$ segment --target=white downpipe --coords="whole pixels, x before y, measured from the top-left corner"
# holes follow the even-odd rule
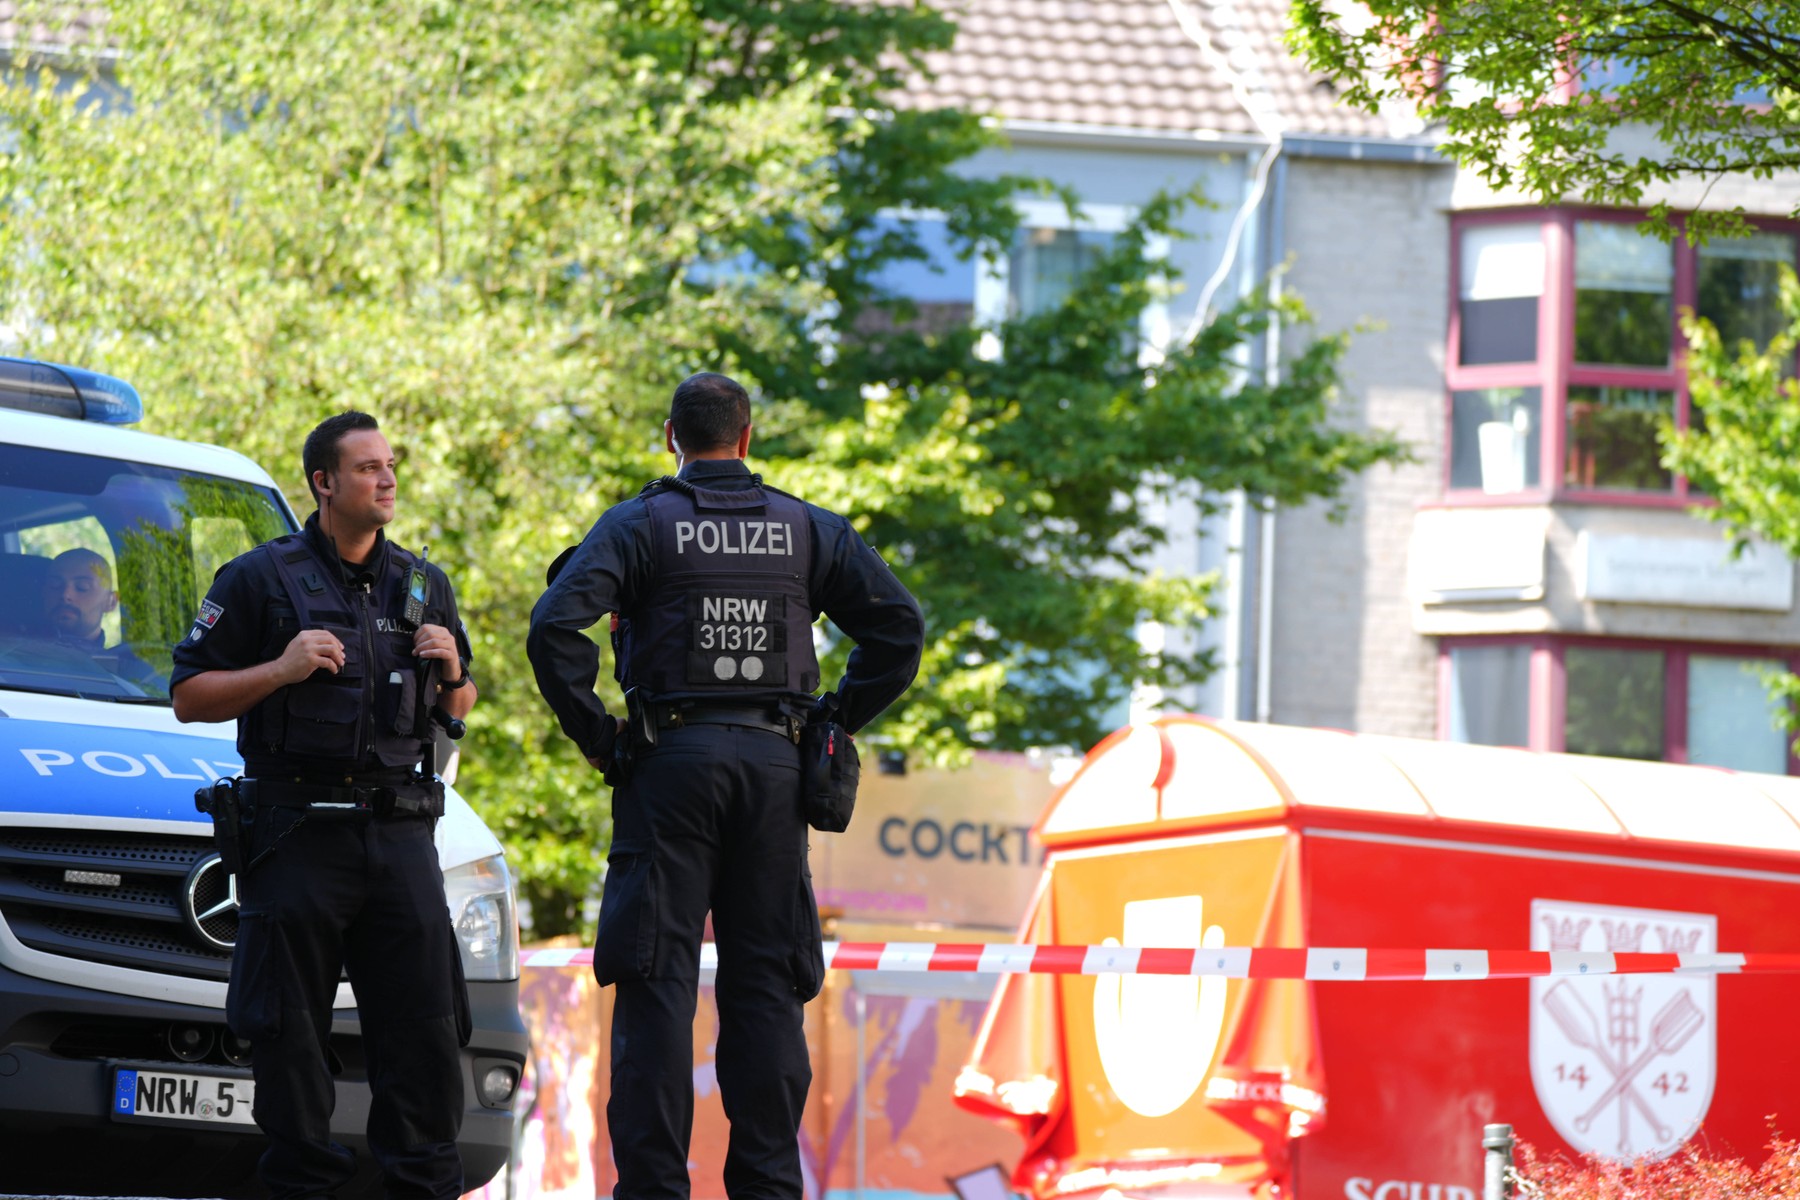
[[[1270,169],[1283,149],[1278,135],[1265,149],[1255,168],[1249,193],[1233,218],[1219,266],[1203,287],[1197,299],[1195,311],[1183,340],[1190,342],[1210,323],[1214,296],[1227,281],[1235,265],[1244,230],[1253,214],[1258,210],[1264,197]]]
[[[1222,695],[1219,715],[1225,719],[1240,720],[1245,718],[1243,700],[1244,676],[1243,647],[1246,630],[1243,597],[1247,594],[1245,586],[1244,552],[1249,526],[1250,505],[1243,491],[1238,489],[1229,495],[1226,519],[1226,550],[1222,568],[1224,589],[1227,600],[1221,619],[1222,631],[1221,638],[1225,652],[1220,674]]]
[[[1267,723],[1272,717],[1273,584],[1274,580],[1275,514],[1271,508],[1262,511],[1259,544],[1259,575],[1255,715],[1255,721]]]
[[[1219,266],[1200,292],[1185,340],[1191,341],[1210,321],[1213,298],[1230,276],[1244,232],[1252,215],[1257,211],[1265,194],[1270,170],[1283,148],[1285,123],[1268,92],[1231,63],[1229,54],[1220,52],[1204,22],[1184,0],[1167,0],[1169,9],[1185,35],[1198,47],[1208,64],[1228,82],[1234,97],[1268,143],[1255,168],[1249,193],[1234,216]]]
[[[1271,172],[1282,152],[1286,124],[1269,92],[1257,81],[1233,65],[1228,54],[1220,52],[1204,22],[1185,0],[1166,0],[1182,32],[1198,47],[1210,66],[1228,81],[1234,96],[1268,144],[1256,166],[1248,194],[1232,221],[1221,263],[1200,294],[1185,340],[1191,341],[1210,322],[1213,298],[1230,277],[1248,221],[1263,205]],[[1244,585],[1242,554],[1249,529],[1249,502],[1241,491],[1230,496],[1228,548],[1227,583],[1225,630],[1227,646],[1225,714],[1241,716]],[[1272,710],[1273,584],[1274,574],[1275,514],[1266,508],[1259,513],[1257,611],[1254,716],[1257,721],[1269,721]],[[1272,382],[1279,378],[1280,358],[1279,321],[1272,321],[1266,336],[1264,377]],[[1271,279],[1271,293],[1279,290]]]

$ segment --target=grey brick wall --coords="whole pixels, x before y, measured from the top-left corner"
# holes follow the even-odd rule
[[[1431,737],[1437,732],[1436,652],[1434,642],[1415,633],[1407,588],[1407,552],[1414,510],[1440,492],[1444,433],[1443,366],[1448,324],[1449,212],[1454,170],[1444,164],[1404,165],[1300,159],[1289,166],[1285,225],[1289,288],[1308,302],[1321,332],[1362,329],[1354,334],[1345,362],[1341,418],[1353,426],[1393,429],[1412,444],[1419,461],[1396,469],[1378,468],[1348,490],[1343,522],[1330,522],[1323,504],[1282,512],[1276,519],[1272,633],[1271,718],[1280,723],[1329,726],[1382,734]],[[1305,330],[1287,330],[1284,349],[1291,350],[1306,336]]]

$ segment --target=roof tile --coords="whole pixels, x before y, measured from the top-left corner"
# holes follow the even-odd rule
[[[955,105],[1002,118],[1130,128],[1159,133],[1257,134],[1258,128],[1233,90],[1230,72],[1235,71],[1244,87],[1269,99],[1286,134],[1412,135],[1382,117],[1338,106],[1335,90],[1294,59],[1282,44],[1288,0],[946,0],[941,7],[958,21],[960,31],[952,49],[928,57],[932,79],[912,78],[896,99],[903,106],[930,108]],[[1204,25],[1215,52],[1207,55],[1184,31],[1170,4],[1186,4]]]
[[[16,45],[21,42],[37,45],[73,46],[103,40],[101,33],[109,17],[106,8],[69,3],[48,8],[48,19],[39,21],[27,30],[20,22],[20,5],[14,0],[0,0],[0,44]]]

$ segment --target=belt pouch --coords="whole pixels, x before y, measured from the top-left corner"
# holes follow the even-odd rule
[[[860,759],[852,738],[835,720],[806,725],[801,729],[802,807],[808,825],[822,832],[843,832],[851,821],[860,777]]]

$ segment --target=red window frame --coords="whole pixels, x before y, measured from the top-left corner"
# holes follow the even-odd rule
[[[1489,646],[1525,646],[1530,649],[1527,706],[1528,749],[1553,752],[1565,750],[1566,696],[1565,651],[1571,646],[1615,650],[1655,651],[1664,654],[1664,762],[1687,763],[1688,755],[1689,658],[1693,655],[1774,660],[1783,663],[1790,672],[1800,673],[1800,650],[1792,646],[1623,638],[1588,635],[1537,634],[1442,637],[1438,639],[1437,738],[1449,740],[1453,676],[1450,656],[1453,650]],[[1787,775],[1800,775],[1800,760],[1791,737],[1787,746]]]
[[[1633,507],[1678,508],[1710,502],[1678,474],[1667,492],[1573,487],[1564,484],[1568,442],[1567,397],[1572,386],[1604,386],[1671,391],[1677,428],[1687,428],[1691,409],[1686,369],[1686,346],[1679,329],[1679,316],[1697,302],[1698,249],[1681,236],[1670,245],[1674,260],[1669,362],[1662,367],[1593,365],[1574,362],[1575,288],[1575,234],[1577,223],[1591,221],[1638,224],[1643,213],[1569,205],[1561,208],[1502,208],[1455,214],[1452,221],[1448,305],[1448,346],[1443,416],[1444,440],[1441,486],[1445,503],[1455,506],[1514,506],[1557,501]],[[1461,366],[1462,231],[1485,225],[1538,223],[1544,247],[1546,276],[1539,303],[1536,359],[1530,362]],[[1538,486],[1515,492],[1493,493],[1451,484],[1455,392],[1498,387],[1539,388],[1541,430]],[[1758,231],[1796,235],[1795,269],[1800,272],[1800,221],[1759,219],[1754,225]]]

